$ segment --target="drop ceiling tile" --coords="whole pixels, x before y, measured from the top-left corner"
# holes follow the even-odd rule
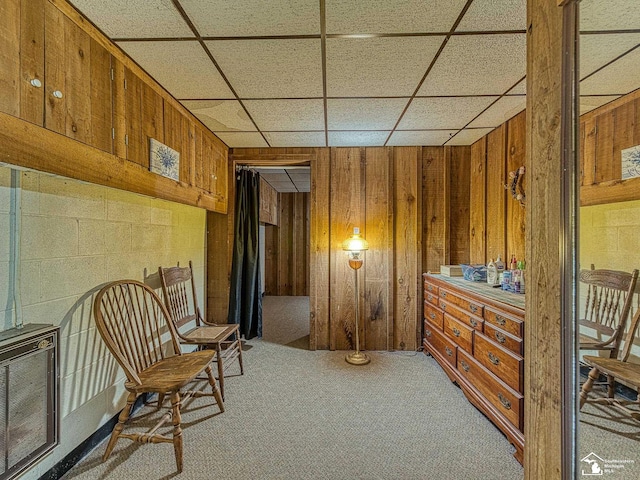
[[[248,100],[244,101],[245,106],[258,126],[260,130],[267,131],[317,130],[324,130],[324,112],[323,101],[320,99],[297,99],[295,100]]]
[[[235,100],[185,100],[180,102],[188,109],[212,131],[256,131],[255,127],[239,102]]]
[[[518,30],[526,30],[526,0],[474,0],[471,6],[456,29],[457,32],[472,31]]]
[[[341,131],[337,132],[329,132],[328,135],[329,146],[383,146],[390,132],[391,131],[371,131],[367,132],[357,131]]]
[[[499,35],[485,35],[455,36],[450,39],[419,91],[419,96],[502,94],[510,88],[526,74],[526,34],[501,34]]]
[[[481,138],[486,135],[494,129],[492,128],[480,128],[478,129],[463,129],[456,135],[447,142],[446,141],[446,145],[470,145],[474,143]]]
[[[264,133],[272,147],[321,147],[325,146],[325,135],[323,131],[319,132],[264,132]]]
[[[222,131],[213,133],[231,148],[246,148],[269,147],[259,132],[235,132]]]
[[[295,170],[288,170],[288,174],[291,180],[295,183],[302,181],[303,182],[307,182],[309,181],[310,169],[306,169],[308,170],[303,170],[299,172],[301,173],[295,173],[299,171]]]
[[[92,0],[72,0],[71,3],[102,30],[109,38],[127,38],[194,37],[193,33],[173,4],[171,0],[114,0],[110,1]]]
[[[477,115],[499,97],[489,96],[491,97],[463,97],[431,98],[415,98],[407,110],[398,127],[399,130],[426,129],[458,129],[462,128]]]
[[[449,32],[465,4],[466,0],[397,0],[393,1],[385,0],[354,1],[350,0],[326,0],[326,27],[327,33],[351,34],[358,33],[405,33],[428,32]]]
[[[580,70],[580,77],[583,78],[597,69],[634,47],[640,44],[640,33],[634,33],[630,34],[604,34],[598,35],[592,34],[580,36],[580,58],[579,62]]]
[[[580,115],[606,104],[620,97],[618,96],[595,96],[591,97],[587,96],[580,96],[579,103]]]
[[[393,128],[408,101],[408,98],[388,98],[384,99],[328,99],[327,106],[328,130],[389,130]]]
[[[265,168],[256,167],[255,170],[260,173],[263,177],[266,174],[273,174],[277,173],[286,174],[286,170],[285,169]]]
[[[200,45],[197,41],[184,41],[166,42],[150,41],[148,42],[119,42],[118,45],[176,98],[205,98],[228,99],[235,97]]]
[[[580,31],[632,29],[637,29],[640,24],[640,10],[636,1],[632,0],[585,0],[580,3]]]
[[[505,96],[500,99],[483,113],[468,126],[472,128],[487,127],[495,128],[508,120],[518,113],[525,109],[526,105],[526,96]]]
[[[371,38],[345,38],[327,39],[327,96],[408,96],[412,95],[442,43],[444,37],[436,36],[434,37],[393,37]]]
[[[513,87],[508,93],[508,95],[526,95],[526,78],[524,78]]]
[[[182,6],[191,19],[202,36],[237,36],[292,35],[320,34],[320,16],[318,0],[297,0],[293,2],[289,0],[241,0],[212,2],[208,0],[181,0]]]
[[[391,137],[388,143],[389,146],[437,146],[442,145],[454,135],[458,130],[428,130],[400,131],[396,130]]]
[[[640,87],[640,48],[636,48],[634,51],[626,55],[605,68],[597,72],[580,82],[580,95],[586,95],[619,94],[626,94]]]
[[[322,97],[322,74],[321,45],[319,39],[280,39],[278,40],[252,40],[210,41],[206,43],[225,75],[241,98],[277,98]]]
[[[285,170],[280,173],[276,173],[281,171],[279,169],[275,172],[264,171],[262,174],[263,178],[271,183],[290,183],[290,179]]]

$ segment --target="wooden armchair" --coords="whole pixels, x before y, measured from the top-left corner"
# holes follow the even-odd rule
[[[205,321],[198,306],[192,265],[189,261],[189,267],[171,267],[167,268],[159,267],[158,271],[165,303],[176,328],[179,340],[182,344],[189,344],[214,348],[217,353],[216,359],[221,393],[224,400],[224,372],[234,359],[238,359],[241,375],[244,374],[242,355],[242,348],[238,324],[213,324]],[[184,332],[180,331],[181,327],[195,320],[195,327]]]
[[[592,367],[587,380],[583,385],[580,394],[580,410],[586,402],[609,405],[620,409],[627,414],[637,420],[640,420],[640,410],[627,408],[628,406],[633,405],[640,407],[638,398],[634,401],[622,400],[615,397],[615,392],[603,398],[589,399],[589,395],[600,374],[604,374],[615,378],[636,389],[640,388],[640,364],[628,362],[629,355],[634,342],[636,331],[640,322],[640,309],[637,309],[626,336],[624,344],[624,348],[618,358],[613,358],[593,356],[585,356],[583,360],[585,363]]]
[[[126,405],[119,415],[118,422],[114,428],[102,460],[108,459],[119,438],[124,438],[143,443],[173,442],[177,469],[180,473],[183,468],[183,448],[180,407],[186,398],[213,395],[220,409],[224,413],[224,406],[212,372],[211,364],[216,355],[216,351],[199,351],[185,354],[181,353],[177,333],[168,313],[157,294],[145,284],[132,280],[124,280],[110,283],[101,289],[94,300],[93,312],[98,330],[106,345],[126,374],[125,388],[129,393]],[[171,408],[152,429],[145,433],[123,433],[124,427],[129,420],[135,400],[143,393],[158,393],[161,398],[168,393],[171,399]],[[202,372],[206,374],[212,393],[182,390]],[[158,429],[170,419],[174,425],[172,438],[157,433]],[[166,343],[167,331],[170,336],[170,343]]]
[[[584,315],[579,321],[580,327],[587,327],[596,333],[592,335],[587,335],[581,332],[579,338],[579,350],[606,351],[610,358],[617,358],[622,338],[631,312],[638,275],[638,269],[630,273],[619,271],[602,269],[596,270],[592,265],[592,270],[582,270],[579,275],[579,281],[587,287]],[[609,376],[608,381],[609,395],[613,395],[614,379]]]

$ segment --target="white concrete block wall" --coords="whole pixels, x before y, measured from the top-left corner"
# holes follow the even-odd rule
[[[144,281],[145,276],[156,273],[158,266],[187,265],[190,259],[193,263],[199,303],[202,310],[204,297],[206,211],[200,209],[77,181],[35,172],[22,172],[21,293],[25,323],[46,323],[61,326],[60,352],[61,424],[60,445],[22,477],[26,479],[38,478],[53,466],[121,409],[126,397],[123,385],[123,374],[100,339],[91,312],[94,294],[105,282],[126,278]],[[8,310],[10,178],[10,168],[0,165],[0,330],[12,327],[12,312]]]

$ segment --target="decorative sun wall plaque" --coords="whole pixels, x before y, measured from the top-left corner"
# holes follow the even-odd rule
[[[150,171],[175,180],[179,180],[179,165],[180,153],[152,138],[150,140]]]
[[[621,153],[622,160],[622,179],[626,179],[636,177],[640,177],[640,145],[625,149],[623,149]]]

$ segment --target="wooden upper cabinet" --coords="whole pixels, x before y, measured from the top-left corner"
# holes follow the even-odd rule
[[[113,149],[111,132],[112,124],[112,101],[111,56],[103,47],[49,2],[45,2],[45,37],[44,126],[53,131],[111,153]]]
[[[42,87],[44,82],[44,0],[3,0],[0,4],[0,111],[23,119],[38,125],[43,125],[44,90]]]

